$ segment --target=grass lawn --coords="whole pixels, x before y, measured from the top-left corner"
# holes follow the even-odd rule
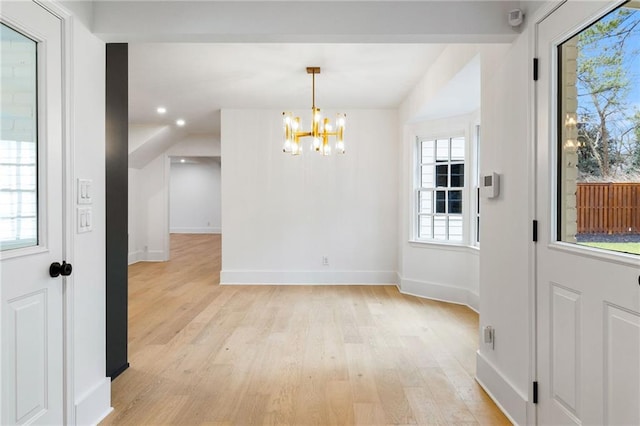
[[[623,252],[635,254],[640,255],[640,243],[636,242],[624,243],[595,242],[584,242],[578,244],[614,251]]]

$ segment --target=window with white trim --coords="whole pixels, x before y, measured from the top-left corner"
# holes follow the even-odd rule
[[[475,204],[473,216],[474,228],[474,235],[472,240],[474,246],[480,246],[480,240],[480,186],[479,187],[480,178],[480,125],[475,125],[475,147],[474,165],[475,169],[474,173],[475,177],[473,185],[474,185]]]
[[[465,181],[465,153],[466,145],[464,136],[445,138],[418,138],[417,160],[418,164],[418,176],[415,194],[416,198],[416,240],[435,241],[463,242],[465,238],[463,211],[463,197]]]

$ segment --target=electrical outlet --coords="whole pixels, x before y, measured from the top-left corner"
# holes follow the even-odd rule
[[[483,329],[484,343],[487,344],[491,344],[492,349],[495,349],[495,329],[491,326],[485,326]]]
[[[322,259],[322,263],[324,266],[328,266],[329,264],[329,258],[327,256],[323,256]]]

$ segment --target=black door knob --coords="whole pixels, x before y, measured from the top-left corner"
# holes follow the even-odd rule
[[[61,275],[63,276],[67,276],[71,275],[72,271],[72,265],[65,262],[64,260],[61,266]]]
[[[67,276],[71,275],[72,271],[72,265],[67,263],[64,260],[62,264],[58,262],[53,262],[50,266],[49,272],[50,276],[54,278],[60,276]]]
[[[52,278],[54,278],[60,276],[61,272],[61,264],[57,262],[53,262],[50,266],[49,273]]]

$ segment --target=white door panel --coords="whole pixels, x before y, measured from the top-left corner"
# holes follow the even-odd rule
[[[638,282],[640,271],[640,256],[604,253],[595,249],[558,241],[558,137],[559,122],[558,115],[558,45],[616,6],[610,2],[586,2],[568,1],[538,25],[537,46],[540,69],[536,88],[537,106],[536,115],[538,135],[537,146],[537,217],[539,221],[539,240],[536,247],[537,272],[537,370],[539,386],[538,425],[578,424],[640,425],[640,289]]]
[[[604,372],[605,396],[604,416],[606,424],[615,425],[627,424],[640,425],[640,379],[640,348],[640,315],[636,312],[630,311],[620,307],[606,304],[605,311],[604,341],[605,349],[605,368]]]
[[[63,279],[49,277],[49,264],[63,260],[62,85],[62,43],[61,21],[38,4],[26,1],[16,2],[3,2],[0,11],[3,28],[2,49],[2,156],[0,217],[2,244],[0,252],[1,304],[1,382],[0,424],[63,424]],[[30,168],[35,169],[33,177],[26,170]],[[33,145],[33,154],[26,148]],[[37,86],[37,98],[32,92]]]

